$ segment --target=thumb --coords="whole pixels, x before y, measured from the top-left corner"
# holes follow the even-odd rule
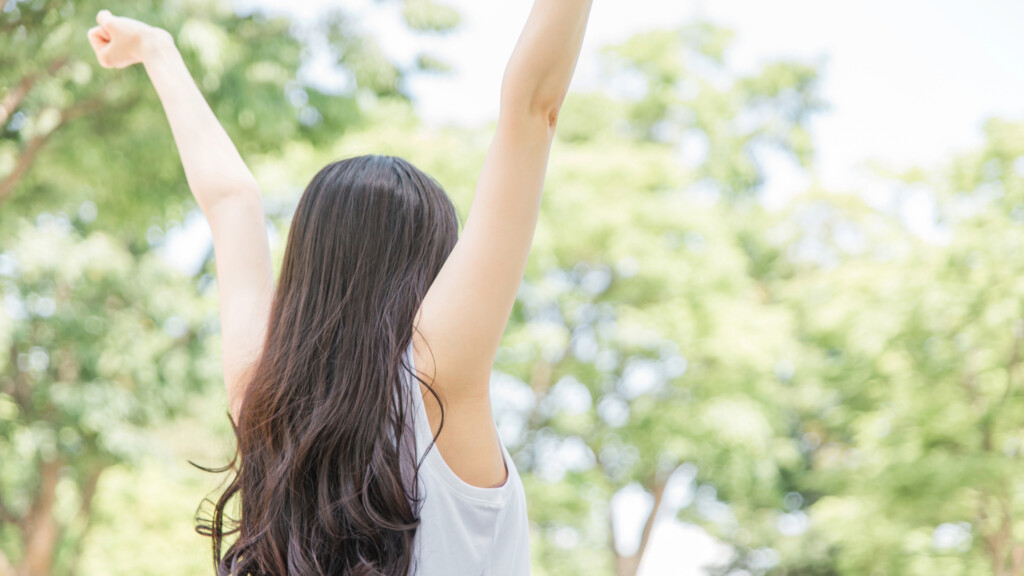
[[[111,29],[115,27],[118,19],[108,10],[105,9],[98,12],[96,19],[97,23],[102,27],[106,29]]]

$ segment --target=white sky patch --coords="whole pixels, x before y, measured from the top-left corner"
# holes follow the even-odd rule
[[[655,524],[647,550],[638,570],[638,576],[704,576],[709,573],[708,567],[724,564],[730,558],[732,551],[730,547],[719,542],[700,527],[690,524],[684,524],[663,515]]]
[[[172,265],[183,273],[190,275],[197,274],[212,243],[212,232],[206,219],[200,210],[196,209],[187,214],[184,223],[169,229],[165,236],[163,245],[158,249],[158,253]]]

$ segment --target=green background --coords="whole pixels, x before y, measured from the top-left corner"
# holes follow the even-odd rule
[[[652,31],[602,50],[604,76],[597,88],[570,94],[562,110],[530,261],[495,367],[494,387],[500,430],[523,475],[530,504],[532,563],[536,575],[633,575],[649,541],[650,513],[636,553],[614,543],[610,502],[616,493],[643,491],[660,512],[699,526],[734,550],[715,575],[1018,575],[1024,573],[1022,343],[1024,332],[1024,123],[991,118],[984,126],[984,144],[936,167],[883,174],[906,194],[887,210],[871,206],[856,190],[799,189],[779,210],[763,206],[764,154],[781,155],[809,175],[817,168],[810,123],[827,105],[819,95],[821,71],[815,63],[778,60],[745,75],[727,66],[732,33],[703,21]],[[465,219],[493,127],[427,129],[415,114],[406,82],[417,74],[444,74],[446,63],[424,52],[411,66],[399,66],[343,9],[304,27],[279,17],[236,14],[228,4],[205,0],[120,2],[8,0],[0,18],[0,291],[0,574],[158,575],[212,573],[208,541],[193,532],[198,507],[224,480],[187,464],[222,465],[234,451],[220,372],[220,343],[212,249],[192,278],[169,266],[156,252],[197,207],[188,189],[159,103],[140,66],[116,72],[99,68],[84,36],[102,7],[172,30],[196,80],[262,185],[278,267],[293,207],[310,175],[330,160],[368,152],[399,154],[439,179]],[[345,93],[324,93],[295,73],[319,40],[328,42],[335,65],[354,81]],[[459,13],[432,0],[401,1],[404,24],[416,35],[442,35],[460,25]],[[927,242],[901,225],[902,202],[921,189],[935,199],[941,242]],[[682,502],[664,499],[669,484],[687,486]],[[627,81],[644,88],[628,96],[613,88]]]

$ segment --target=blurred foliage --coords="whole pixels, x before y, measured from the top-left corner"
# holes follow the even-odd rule
[[[301,24],[258,12],[237,14],[229,3],[212,0],[120,1],[8,0],[0,3],[0,282],[3,298],[0,330],[0,454],[0,574],[72,574],[82,569],[88,530],[108,516],[116,525],[121,509],[106,517],[93,501],[105,493],[100,481],[107,469],[126,474],[155,450],[151,430],[182,413],[190,397],[220,387],[219,343],[211,250],[206,254],[199,282],[170,267],[156,252],[194,207],[161,106],[141,65],[118,71],[99,68],[85,35],[102,8],[170,30],[199,86],[244,157],[273,153],[289,142],[323,145],[365,122],[360,102],[379,98],[407,99],[403,79],[418,69],[389,61],[371,36],[350,26],[350,15],[336,11],[328,18]],[[334,57],[335,71],[349,81],[339,90],[302,70],[312,50],[325,46]],[[435,4],[416,2],[405,16],[409,28],[436,34],[459,24],[451,14],[427,18]]]
[[[731,33],[706,22],[648,32],[603,50],[604,78],[591,92],[570,94],[562,111],[530,262],[496,364],[492,388],[501,436],[514,454],[528,492],[534,574],[635,576],[658,514],[702,527],[728,551],[713,573],[737,575],[1020,575],[1024,569],[1024,517],[1021,367],[1024,332],[1024,123],[992,120],[985,127],[985,146],[937,168],[885,175],[894,208],[811,187],[770,212],[760,202],[768,158],[815,171],[810,122],[826,105],[818,95],[818,65],[780,60],[743,74],[730,67]],[[194,280],[164,267],[152,252],[193,207],[161,111],[140,70],[111,74],[85,58],[84,32],[98,4],[24,1],[4,8],[3,20],[15,33],[0,37],[2,96],[34,73],[40,77],[1,132],[0,174],[11,174],[40,133],[47,141],[0,210],[3,343],[12,355],[0,360],[0,489],[8,514],[49,517],[59,530],[52,573],[159,574],[207,571],[206,543],[191,533],[194,508],[217,479],[186,466],[186,459],[217,466],[232,449],[217,368],[219,353],[209,256]],[[292,208],[310,175],[332,159],[370,152],[402,155],[444,183],[464,223],[493,127],[426,129],[412,110],[402,79],[416,70],[443,70],[445,65],[422,53],[409,70],[390,62],[348,15],[334,12],[303,31],[285,20],[231,13],[216,3],[131,2],[133,12],[176,31],[191,68],[264,188],[275,263],[279,266]],[[297,38],[327,38],[333,61],[357,88],[335,95],[295,74],[310,52]],[[429,0],[405,0],[400,12],[409,29],[438,33],[459,25],[458,14]],[[626,494],[642,494],[647,503],[634,539],[613,536],[634,528],[612,512],[611,501]],[[19,563],[27,531],[5,518],[0,552]],[[923,198],[936,210],[930,233],[923,236],[907,225]],[[34,487],[53,479],[52,507],[41,515]],[[61,123],[69,105],[99,103]],[[47,19],[48,9],[59,5],[65,17]],[[82,42],[46,40],[59,32]]]
[[[449,6],[430,0],[403,0],[403,18],[411,29],[438,32],[445,32],[455,29],[461,22],[461,16],[457,10]]]
[[[100,474],[116,463],[137,461],[150,451],[147,428],[180,412],[187,396],[218,377],[219,367],[208,351],[208,337],[217,326],[203,320],[216,314],[210,303],[202,304],[191,284],[154,254],[132,255],[122,243],[97,230],[82,238],[68,219],[41,214],[35,226],[23,221],[15,232],[16,242],[5,243],[1,284],[5,304],[0,321],[0,344],[5,352],[0,362],[0,481],[5,522],[0,545],[5,556],[21,560],[27,573],[64,573],[77,563]]]

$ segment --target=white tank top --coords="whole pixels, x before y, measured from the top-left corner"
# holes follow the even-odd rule
[[[508,472],[507,480],[502,486],[494,488],[475,487],[460,479],[447,465],[436,446],[431,447],[419,470],[420,524],[414,542],[413,565],[409,576],[525,576],[530,574],[529,549],[529,531],[525,493],[519,474],[509,453],[499,437],[499,442]],[[415,430],[416,462],[421,458],[433,439],[418,381],[407,374],[407,390],[410,394],[412,421],[406,423]],[[412,342],[407,351],[409,365],[415,370]]]

